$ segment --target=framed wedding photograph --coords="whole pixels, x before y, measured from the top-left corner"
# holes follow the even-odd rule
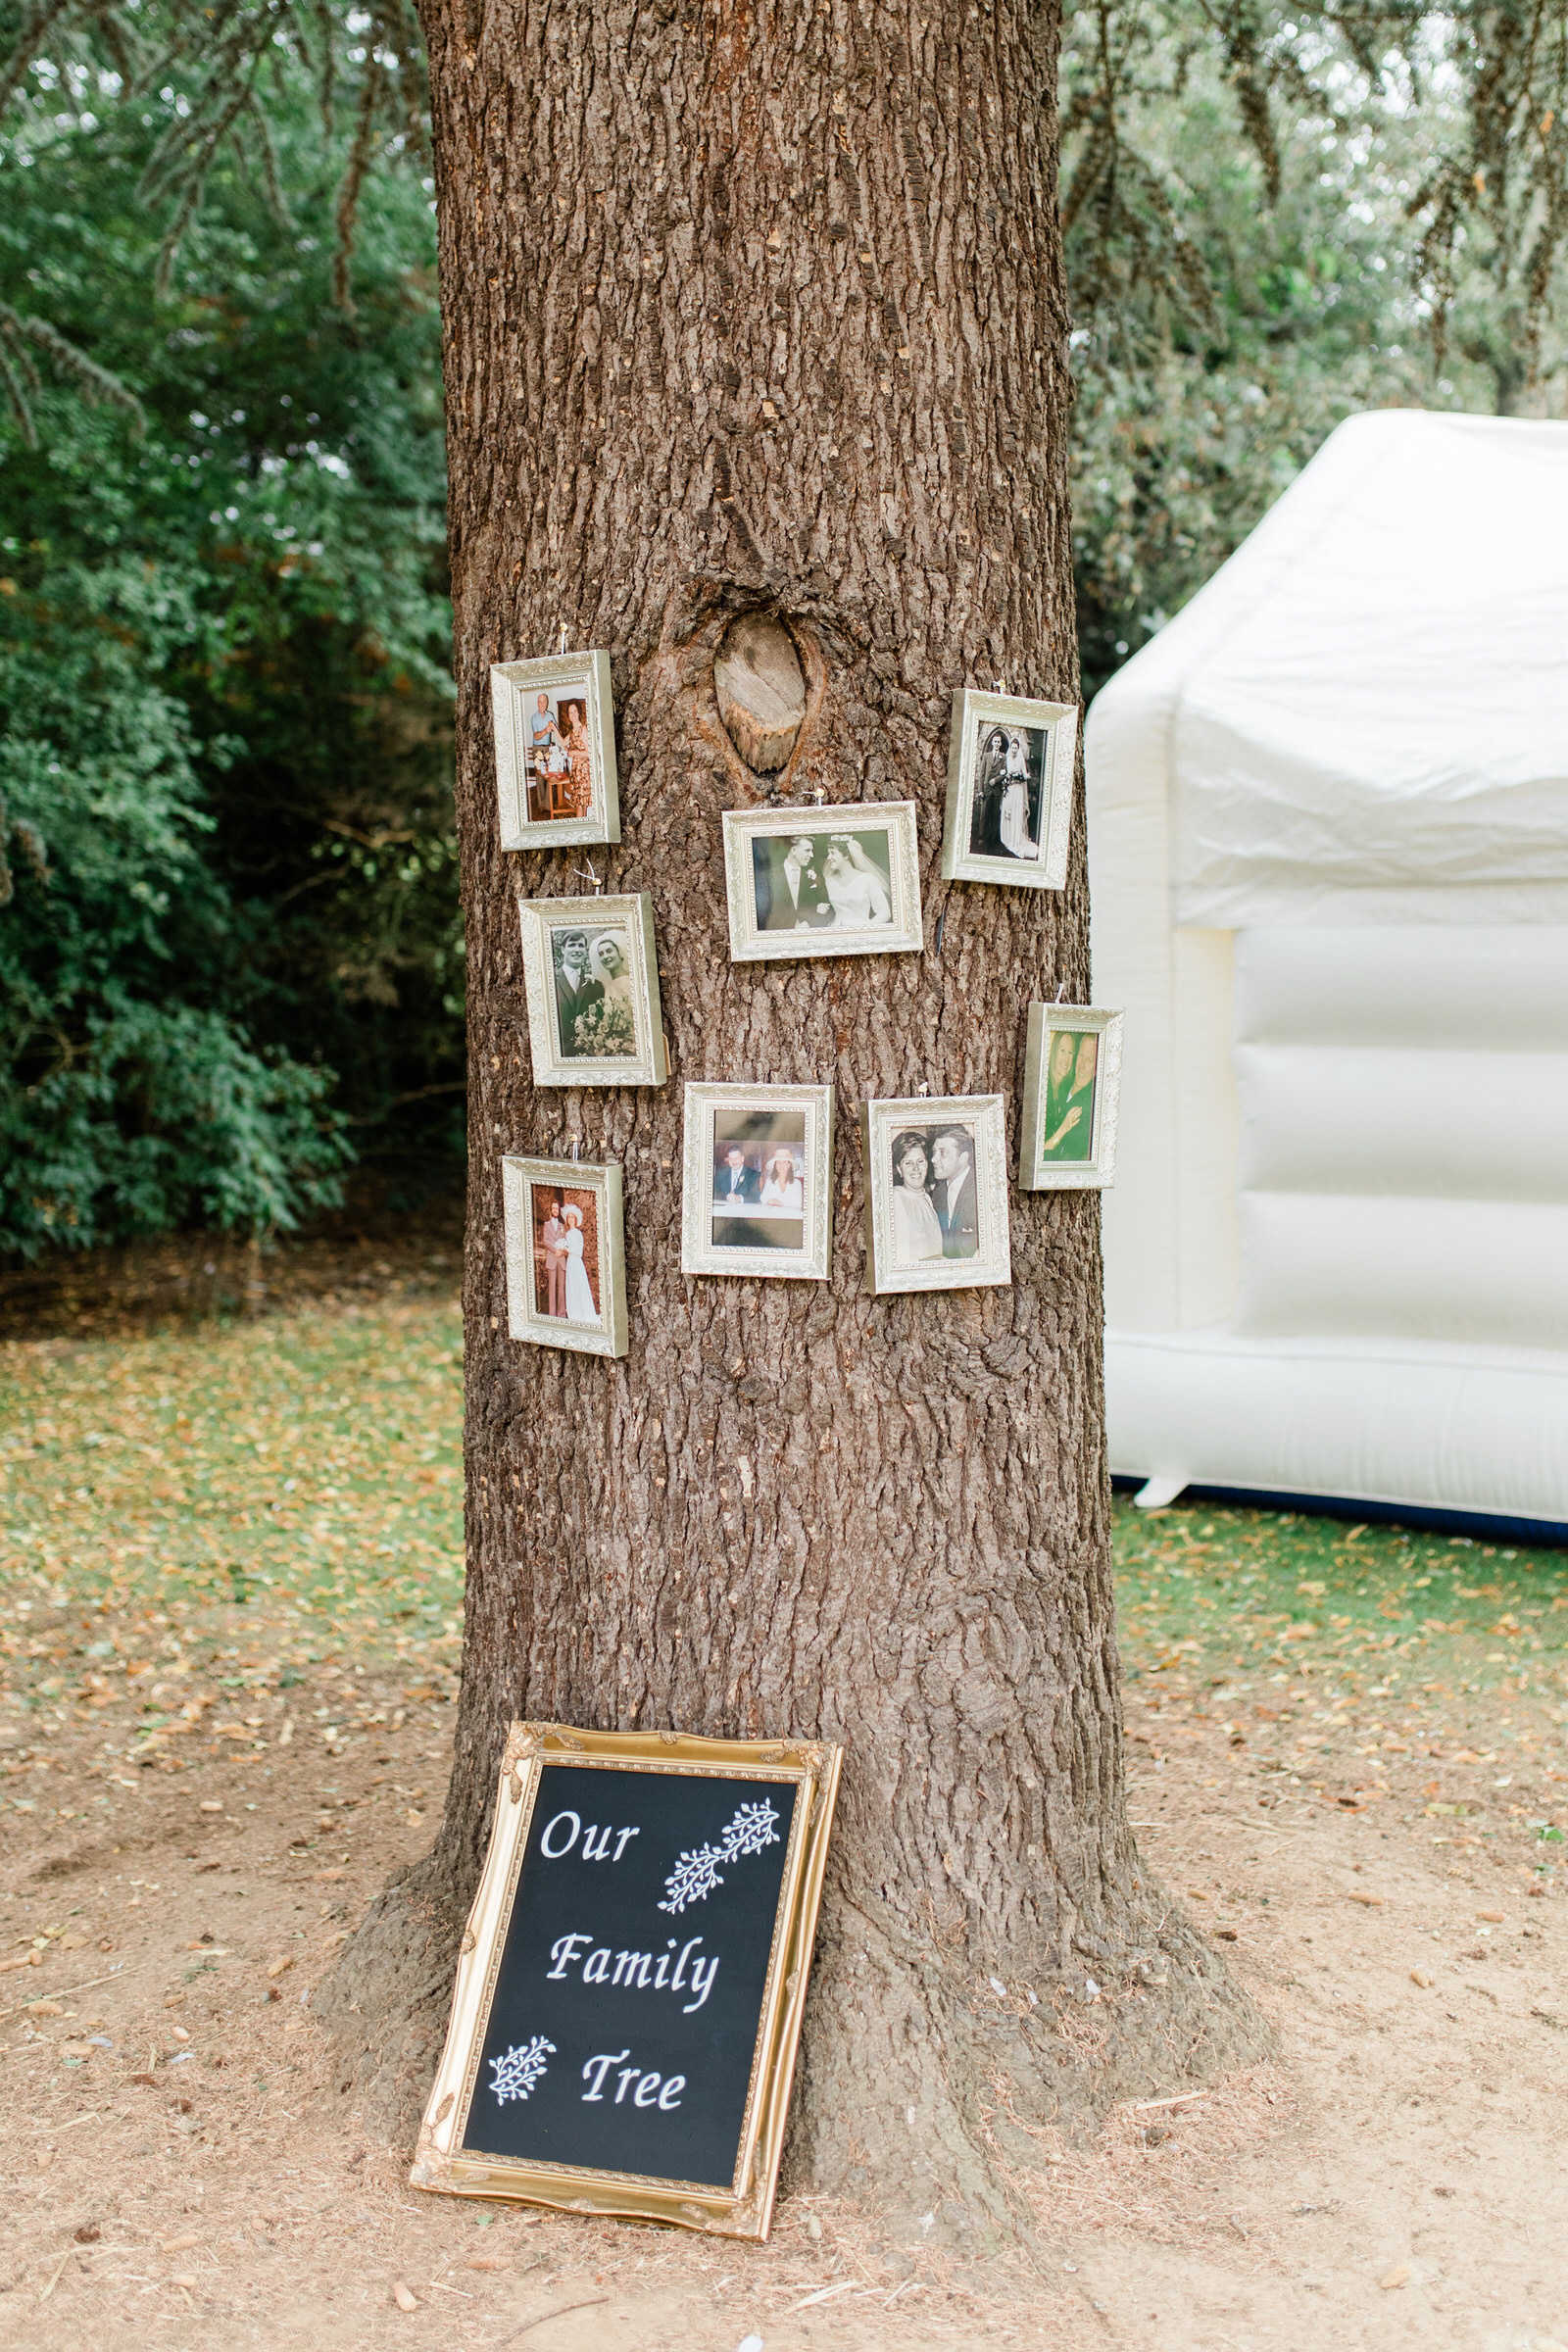
[[[866,1289],[875,1295],[1010,1285],[1010,1250],[1004,1097],[988,1096],[867,1101],[861,1107],[866,1235]]]
[[[518,901],[525,989],[535,1083],[539,1085],[635,1086],[663,1084],[667,1073],[650,896],[641,894]]]
[[[502,846],[506,850],[546,849],[620,841],[610,656],[604,649],[491,665],[490,676]]]
[[[502,1162],[509,1329],[511,1339],[612,1357],[625,1356],[627,1344],[621,1167],[507,1155]]]
[[[950,737],[949,785],[941,870],[942,878],[1059,890],[1065,887],[1078,712],[1074,706],[964,689],[956,696]]]
[[[1035,1003],[1029,1005],[1018,1180],[1021,1189],[1105,1189],[1113,1184],[1124,1015],[1118,1010]]]
[[[732,961],[921,951],[922,945],[915,803],[909,801],[724,811],[723,830]]]
[[[681,1264],[684,1273],[825,1281],[830,1267],[833,1095],[830,1087],[806,1085],[688,1084],[684,1091],[684,1168]]]

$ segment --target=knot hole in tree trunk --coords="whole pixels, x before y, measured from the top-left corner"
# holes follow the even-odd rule
[[[781,621],[773,615],[754,612],[742,615],[729,628],[714,662],[714,685],[720,719],[737,752],[754,774],[773,775],[788,763],[807,712],[807,686],[795,642]]]

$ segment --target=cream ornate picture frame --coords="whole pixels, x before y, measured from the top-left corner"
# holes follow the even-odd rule
[[[612,1357],[625,1356],[628,1342],[623,1231],[622,1172],[619,1166],[507,1155],[502,1161],[509,1336],[514,1340]]]
[[[648,893],[517,901],[534,1080],[538,1086],[631,1086],[663,1084],[667,1071],[651,902]]]
[[[867,1101],[861,1107],[866,1241],[865,1288],[875,1295],[1010,1285],[1010,1244],[1004,1097],[989,1095],[963,1098],[917,1098]]]
[[[831,1269],[833,1094],[829,1086],[693,1083],[684,1089],[684,1163],[681,1265],[686,1274],[825,1281]]]
[[[417,2140],[410,2183],[421,2189],[669,2223],[731,2238],[764,2239],[770,2221],[844,1750],[811,1740],[714,1740],[666,1732],[617,1733],[514,1723],[502,1757],[488,1855],[461,1943],[448,2034]]]
[[[602,649],[491,665],[490,675],[501,847],[512,851],[560,848],[620,841],[620,830],[610,655]]]
[[[1124,1016],[1120,1010],[1033,1003],[1028,1011],[1024,1099],[1020,1126],[1018,1181],[1021,1189],[1108,1189],[1114,1180]]]
[[[1078,717],[1078,706],[963,689],[955,698],[950,736],[949,783],[941,869],[943,879],[1059,890],[1065,887]]]
[[[905,801],[726,810],[722,822],[732,961],[919,952],[923,946],[915,803]]]

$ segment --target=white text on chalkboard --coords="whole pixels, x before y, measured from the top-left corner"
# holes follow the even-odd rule
[[[679,2093],[685,2088],[686,2077],[676,2074],[663,2081],[656,2070],[646,2072],[635,2066],[620,2066],[631,2055],[628,2049],[614,2054],[598,2054],[588,2060],[581,2071],[590,2087],[582,2094],[584,2103],[598,2102],[606,2096],[603,2085],[611,2068],[620,2067],[613,2104],[624,2103],[629,2084],[635,2083],[631,2103],[640,2109],[657,2105],[662,2112],[670,2112],[680,2105]]]
[[[540,1850],[543,1857],[550,1860],[562,1858],[570,1852],[581,1835],[581,1853],[584,1859],[619,1861],[628,1841],[640,1834],[638,1827],[615,1828],[592,1824],[583,1832],[579,1814],[564,1809],[547,1824],[542,1835]],[[609,1851],[612,1837],[616,1840],[613,1852]]]
[[[697,1997],[683,2006],[683,2014],[691,2014],[707,2002],[719,1962],[719,1955],[692,1959],[689,1980],[686,1975],[688,1960],[704,1939],[699,1936],[687,1940],[671,1970],[675,1938],[667,1938],[668,1949],[661,1954],[629,1950],[614,1952],[603,1944],[591,1950],[582,1962],[582,1983],[618,1984],[630,1989],[690,1989]],[[547,1973],[547,1979],[562,1980],[593,1941],[591,1936],[576,1932],[556,1939],[549,1954],[555,1964]]]

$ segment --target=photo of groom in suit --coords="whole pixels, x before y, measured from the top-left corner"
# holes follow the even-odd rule
[[[763,931],[826,928],[835,921],[835,913],[811,838],[803,834],[794,838],[760,839],[753,842],[754,881],[758,928]]]
[[[561,1052],[564,1056],[574,1056],[582,1051],[575,1037],[575,1022],[580,1015],[605,1001],[605,987],[591,976],[586,933],[574,930],[557,938],[555,950],[556,963],[555,980]]]
[[[979,1254],[978,1202],[973,1137],[966,1128],[952,1124],[936,1131],[931,1150],[933,1185],[931,1195],[941,1230],[944,1258],[962,1259]]]
[[[757,1168],[749,1164],[746,1150],[738,1143],[730,1143],[715,1169],[713,1184],[713,1201],[717,1205],[737,1208],[760,1201],[760,1176]]]

